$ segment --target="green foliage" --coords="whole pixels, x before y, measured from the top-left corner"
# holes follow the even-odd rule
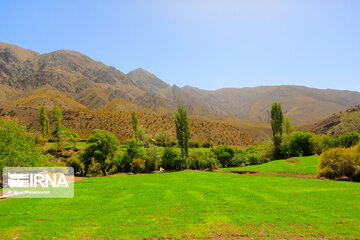
[[[351,112],[353,113],[348,113],[341,118],[340,126],[343,131],[346,132],[351,132],[355,131],[359,133],[360,133],[360,112]]]
[[[0,119],[0,175],[4,167],[22,167],[41,166],[44,162],[45,158],[38,149],[34,140],[30,134],[23,125],[15,121],[9,121],[5,122],[4,119]]]
[[[331,179],[342,179],[346,178],[350,180],[356,181],[360,181],[360,176],[358,171],[360,167],[358,160],[360,156],[359,152],[356,152],[357,148],[352,148],[348,149],[344,148],[334,148],[326,151],[321,154],[319,163],[318,167],[317,176],[319,177],[323,177]]]
[[[299,156],[309,156],[314,154],[318,151],[320,144],[320,138],[316,135],[314,133],[308,132],[298,131],[294,131],[296,132],[291,133],[289,137],[289,140],[283,143],[281,151],[282,151],[282,155],[286,157]]]
[[[88,174],[89,167],[94,160],[94,165],[98,164],[103,174],[103,175],[107,175],[107,171],[112,167],[113,156],[114,157],[117,151],[119,146],[119,142],[117,138],[110,132],[103,130],[95,129],[87,140],[88,146],[85,150],[80,156],[81,161],[84,163],[85,169],[85,174]],[[95,170],[98,167],[93,166]]]
[[[223,167],[228,167],[232,166],[231,161],[235,153],[235,149],[229,146],[222,146],[222,145],[213,149],[214,154],[215,154],[217,159],[222,166]]]
[[[290,134],[294,131],[294,128],[290,120],[287,116],[285,116],[283,122],[282,126],[282,130],[283,134],[289,135]]]
[[[255,152],[251,153],[246,154],[245,164],[248,165],[254,165],[263,163],[262,159],[259,153]]]
[[[139,158],[143,158],[145,154],[144,148],[142,147],[144,144],[143,142],[137,139],[131,139],[126,142],[127,146],[127,153],[130,158],[130,159]]]
[[[80,137],[74,132],[70,131],[67,127],[61,125],[57,127],[56,127],[52,133],[50,139],[51,140],[55,141],[57,144],[58,149],[61,149],[59,148],[63,147],[64,142],[71,142],[74,144],[74,148],[76,146],[76,142],[80,140]]]
[[[201,170],[206,169],[215,169],[218,163],[213,152],[209,151],[191,151],[187,160],[188,164],[188,168],[196,170],[195,169]]]
[[[146,133],[146,129],[145,127],[141,125],[138,129],[138,139],[144,142],[146,142],[151,139],[151,135],[150,135]]]
[[[70,158],[68,158],[65,160],[66,166],[75,168],[74,169],[74,174],[80,176],[84,175],[84,166],[83,162],[81,162],[78,156],[74,156]]]
[[[335,139],[336,146],[341,147],[349,148],[350,147],[354,145],[358,142],[359,142],[360,138],[360,133],[356,132],[347,132],[339,136]]]
[[[164,147],[168,145],[174,138],[171,133],[171,132],[162,128],[155,134],[155,138],[160,144],[160,145]]]
[[[231,160],[231,161],[228,165],[228,167],[238,167],[245,166],[246,164],[247,155],[244,151],[240,151],[236,153]]]
[[[61,122],[63,119],[61,110],[59,106],[57,105],[59,104],[55,104],[53,110],[52,109],[53,115],[53,120],[54,118],[56,128],[59,128],[61,124]]]
[[[189,143],[189,147],[192,148],[199,148],[201,144],[199,143],[201,142],[195,141],[190,141]]]
[[[186,163],[184,159],[182,159],[180,153],[177,149],[173,149],[173,148],[168,147],[164,149],[161,159],[161,163],[160,166],[166,170],[180,170],[184,168],[185,168]]]
[[[47,138],[49,133],[49,120],[47,116],[45,107],[43,106],[41,106],[40,117],[40,123],[42,130],[42,136],[43,138]]]
[[[320,137],[320,146],[321,152],[328,150],[328,149],[336,147],[336,141],[331,137],[327,135],[324,135]]]
[[[178,105],[178,111],[175,115],[175,122],[176,132],[178,143],[181,149],[181,155],[184,160],[188,157],[188,143],[190,135],[189,124],[187,114],[185,109],[180,105]]]
[[[281,156],[281,149],[280,151],[281,146],[281,142],[283,130],[283,118],[284,120],[281,104],[277,102],[272,103],[271,112],[271,126],[273,134],[274,148],[275,159]]]
[[[162,152],[162,148],[152,145],[148,148],[146,149],[145,162],[145,171],[147,172],[151,172],[155,171],[159,169],[159,165],[161,161]]]
[[[211,148],[212,146],[212,145],[208,140],[206,143],[205,141],[202,145],[203,148]]]
[[[133,111],[132,114],[132,126],[134,131],[134,135],[135,139],[138,139],[139,138],[138,125],[138,121],[137,116],[135,111]]]

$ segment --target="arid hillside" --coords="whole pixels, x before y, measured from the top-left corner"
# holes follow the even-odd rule
[[[337,136],[343,133],[342,128],[341,130],[340,125],[341,117],[345,115],[346,114],[354,112],[360,112],[360,105],[358,105],[354,107],[342,112],[332,114],[332,115],[324,119],[313,124],[306,125],[299,128],[301,129],[314,132],[315,133],[321,135],[325,135]]]
[[[131,124],[131,113],[127,112],[116,112],[81,109],[73,109],[63,110],[63,119],[62,124],[67,127],[76,132],[84,139],[89,136],[93,129],[102,129],[110,131],[118,137],[120,141],[124,143],[128,139],[133,138],[133,132]],[[215,145],[222,144],[237,146],[246,146],[256,144],[256,141],[238,128],[229,124],[220,122],[197,120],[190,120],[191,140],[203,142],[210,141]],[[1,103],[0,106],[0,116],[9,119],[16,119],[22,121],[30,130],[34,130],[40,132],[41,127],[39,122],[40,114],[40,109],[31,107],[19,106]],[[175,137],[174,119],[158,114],[138,113],[139,125],[143,125],[147,130],[148,134],[154,136],[157,131],[162,128],[169,129]],[[50,121],[52,118],[51,109],[47,109]],[[50,122],[50,129],[54,128],[53,122]]]

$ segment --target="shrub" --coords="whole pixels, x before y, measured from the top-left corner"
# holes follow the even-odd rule
[[[246,165],[253,165],[260,164],[262,163],[262,159],[259,153],[257,153],[253,152],[255,153],[250,153],[246,155],[246,157],[245,161]]]
[[[189,143],[189,147],[192,148],[199,148],[200,147],[200,143],[197,141],[190,141]]]
[[[216,156],[217,159],[222,166],[223,167],[229,167],[231,164],[231,160],[233,157],[235,153],[234,148],[233,148],[229,146],[219,146],[215,148],[214,147],[213,151]]]
[[[327,135],[324,135],[320,137],[320,148],[321,152],[323,152],[331,148],[334,148],[336,146],[336,142],[335,142],[334,138],[331,137]]]
[[[231,160],[231,164],[228,164],[232,166],[230,167],[237,167],[244,166],[246,163],[246,154],[243,152],[239,152],[234,155],[234,156]]]
[[[215,169],[217,164],[217,161],[213,153],[209,151],[191,151],[188,158],[188,167],[195,170],[196,169],[200,170],[207,169]]]
[[[356,161],[358,156],[354,149],[337,148],[333,148],[326,151],[321,154],[319,162],[318,169],[317,173],[318,177],[324,177],[332,179],[338,179],[344,177],[351,179],[356,178],[356,173],[358,165]]]
[[[145,169],[145,164],[143,159],[141,158],[134,158],[130,164],[130,171],[134,172],[132,173],[136,173],[143,172]]]
[[[143,142],[139,140],[135,139],[131,139],[126,142],[127,146],[127,153],[130,158],[130,159],[139,158],[143,158],[145,154],[144,148],[142,148],[143,144]]]
[[[337,137],[335,141],[336,142],[336,146],[341,147],[349,148],[350,147],[356,144],[360,139],[360,134],[356,132],[347,132]]]
[[[77,175],[81,176],[84,175],[84,165],[77,156],[72,156],[74,157],[68,158],[65,160],[66,166],[75,168],[74,169],[74,174]]]
[[[166,170],[180,170],[185,167],[185,163],[181,157],[181,156],[180,152],[176,149],[171,148],[167,147],[168,148],[165,148],[161,158],[161,167],[162,167]]]
[[[318,136],[313,133],[300,131],[296,131],[292,133],[291,133],[288,141],[282,143],[282,147],[281,152],[284,157],[308,156],[315,154],[319,150],[320,140]]]
[[[153,145],[149,147],[151,148],[146,149],[145,162],[145,171],[148,172],[152,172],[156,170],[158,170],[159,166],[161,160],[162,148]]]
[[[212,146],[212,144],[208,141],[209,142],[204,142],[202,145],[203,148],[211,148]]]

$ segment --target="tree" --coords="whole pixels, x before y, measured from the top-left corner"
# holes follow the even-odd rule
[[[26,127],[19,123],[15,121],[9,121],[5,122],[4,119],[0,119],[0,176],[4,167],[25,167],[42,166],[45,160],[44,156],[42,155],[40,151],[37,147],[34,140],[31,135],[26,129]]]
[[[281,140],[283,131],[283,118],[284,120],[281,104],[277,102],[275,102],[272,104],[271,111],[271,125],[273,134],[274,146],[275,153],[275,157],[278,158],[280,157]]]
[[[74,148],[76,145],[76,141],[80,141],[80,137],[74,132],[70,131],[67,127],[63,126],[57,126],[59,127],[55,128],[51,135],[51,138],[49,138],[57,143],[58,150],[59,149],[63,146],[64,142],[71,142],[74,144]]]
[[[59,104],[56,104],[53,109],[52,111],[53,113],[53,118],[55,122],[55,128],[61,127],[60,126],[61,122],[63,119],[61,110],[59,106],[57,105]]]
[[[155,138],[157,142],[158,141],[161,145],[165,147],[168,143],[172,141],[174,138],[171,133],[171,132],[162,128],[155,134]]]
[[[145,142],[149,140],[151,137],[150,135],[146,133],[146,129],[145,127],[141,125],[140,127],[139,125],[138,132],[138,139]]]
[[[189,124],[187,114],[185,109],[180,105],[178,105],[178,111],[175,115],[175,122],[176,132],[178,143],[181,149],[181,154],[183,159],[186,159],[188,156],[188,143],[190,135]]]
[[[290,120],[287,116],[285,116],[283,121],[282,128],[284,130],[282,130],[284,134],[289,135],[294,131],[294,128]]]
[[[49,120],[47,116],[45,107],[43,106],[41,106],[40,117],[40,123],[42,130],[42,136],[43,138],[47,138],[48,137],[49,127]]]
[[[119,146],[119,142],[115,135],[110,132],[103,130],[95,129],[87,140],[88,146],[85,150],[80,156],[81,159],[84,164],[85,168],[85,175],[87,174],[89,167],[91,163],[92,159],[99,164],[102,173],[106,176],[109,169],[111,169],[113,157],[114,157],[117,151]]]
[[[138,139],[139,136],[137,135],[139,135],[138,132],[139,134],[138,129],[138,121],[137,116],[135,111],[133,111],[132,114],[132,126],[134,130],[135,139]]]
[[[360,112],[353,112],[345,115],[341,118],[340,126],[343,131],[346,132],[351,132],[355,131],[360,133]]]
[[[162,153],[162,149],[163,148],[152,145],[151,144],[150,148],[146,149],[145,162],[145,168],[147,172],[152,172],[156,170],[158,170],[161,159]]]

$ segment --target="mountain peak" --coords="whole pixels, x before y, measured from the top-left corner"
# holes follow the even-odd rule
[[[128,76],[134,81],[136,85],[146,91],[158,94],[159,89],[165,88],[170,86],[168,84],[160,79],[155,75],[142,68],[138,68],[130,72],[126,75]]]

